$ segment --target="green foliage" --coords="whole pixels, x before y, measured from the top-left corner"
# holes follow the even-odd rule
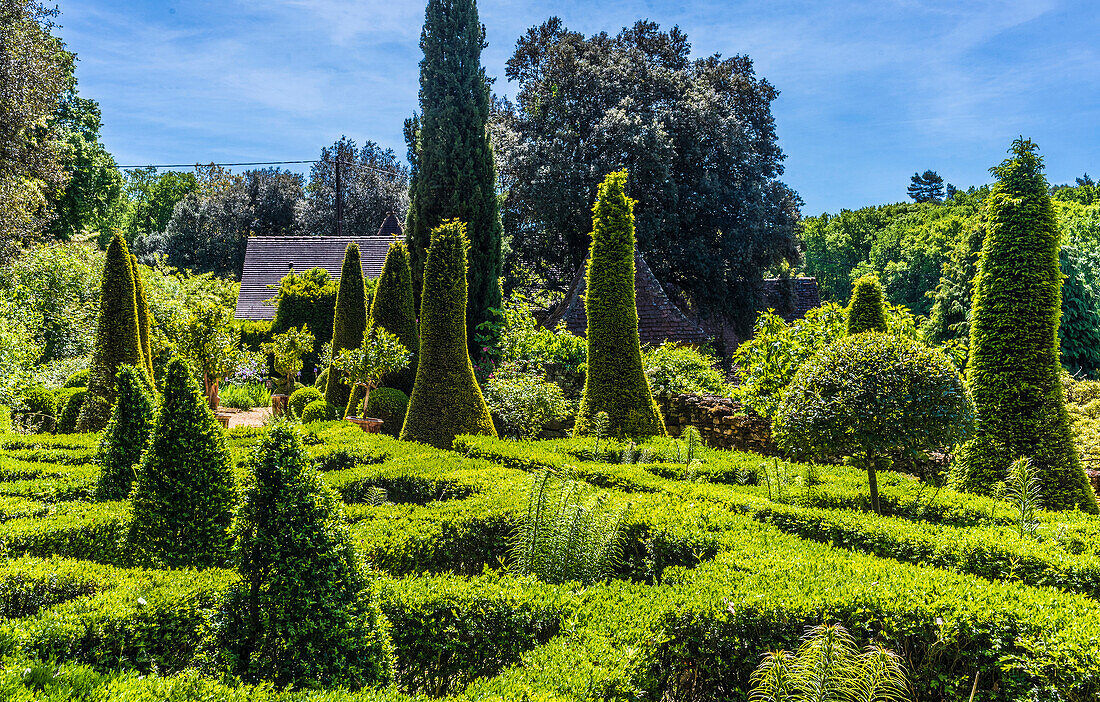
[[[512,376],[492,377],[485,386],[485,399],[496,424],[503,435],[513,438],[528,439],[536,437],[548,422],[560,422],[567,418],[572,408],[559,386],[533,374],[519,374]]]
[[[324,268],[313,268],[299,274],[292,271],[282,279],[275,297],[276,313],[270,330],[273,336],[305,325],[313,336],[316,344],[314,348],[318,351],[322,345],[332,340],[337,288]],[[304,357],[304,378],[309,381],[314,378],[314,367],[318,365],[319,357],[318,352],[307,352]]]
[[[500,364],[544,374],[547,366],[552,365],[559,367],[568,375],[578,374],[582,376],[586,371],[587,347],[585,339],[572,334],[561,324],[554,330],[547,329],[538,323],[533,313],[534,308],[543,304],[541,300],[530,300],[519,292],[511,294],[505,302],[500,333],[497,343],[497,354]]]
[[[63,434],[73,433],[76,429],[76,424],[78,416],[86,396],[86,388],[69,388],[73,391],[66,398],[64,404],[58,417],[57,432]]]
[[[214,657],[225,671],[248,682],[267,680],[281,687],[386,685],[393,679],[393,652],[385,620],[359,562],[338,495],[309,467],[298,436],[285,424],[279,424],[257,445],[250,458],[241,504],[233,521],[233,557],[241,582],[230,589],[218,614],[214,617],[211,635]]]
[[[227,407],[247,411],[257,407],[265,407],[271,405],[271,394],[264,384],[256,382],[223,386],[220,392],[221,404]]]
[[[644,349],[642,361],[651,390],[655,396],[684,393],[727,396],[732,392],[719,368],[719,360],[709,353],[694,347],[673,342],[665,342],[659,346]]]
[[[359,348],[363,342],[367,324],[367,303],[358,244],[354,242],[348,244],[343,261],[335,307],[331,351],[331,358],[336,360],[343,351]],[[324,394],[327,401],[338,406],[347,406],[351,393],[351,384],[338,367],[329,365],[329,379]]]
[[[155,411],[153,399],[144,385],[140,370],[125,365],[120,368],[118,376],[118,399],[115,405],[112,417],[106,428],[96,458],[101,470],[96,487],[96,499],[102,501],[123,500],[128,497],[136,476],[136,470],[154,429]]]
[[[161,564],[172,567],[206,567],[224,562],[229,544],[227,533],[236,492],[231,459],[226,447],[224,434],[184,361],[178,358],[170,362],[166,374],[163,393],[150,443],[142,458],[131,497],[133,516],[127,539],[139,562]]]
[[[319,373],[313,387],[323,393],[327,387],[327,385],[329,374],[329,368],[327,367]]]
[[[295,378],[303,368],[303,358],[313,350],[315,338],[306,324],[300,328],[291,328],[284,332],[274,335],[271,343],[263,344],[263,351],[273,357],[273,364],[276,371],[282,378],[275,391],[287,394],[294,392]]]
[[[238,320],[237,323],[240,334],[240,342],[243,349],[255,352],[261,351],[263,343],[271,343],[271,335],[272,322],[267,320]]]
[[[305,406],[301,414],[301,421],[305,424],[322,421],[331,421],[339,419],[340,409],[321,399],[312,402]]]
[[[409,402],[408,396],[400,390],[395,388],[377,388],[370,393],[365,403],[362,416],[382,419],[384,423],[381,432],[398,438],[404,422]]]
[[[21,394],[21,398],[26,410],[24,417],[25,426],[33,433],[52,433],[56,430],[57,418],[57,400],[53,392],[41,386],[35,385],[25,388]]]
[[[239,329],[233,318],[233,311],[212,301],[205,300],[189,310],[185,319],[181,320],[178,347],[181,356],[187,360],[195,377],[201,379],[205,394],[212,408],[216,409],[218,405],[217,384],[238,369],[247,359],[247,354],[243,351]]]
[[[66,388],[86,388],[90,377],[90,369],[83,369],[71,374],[62,386]]]
[[[187,195],[198,189],[199,185],[194,172],[167,171],[159,172],[154,168],[126,170],[126,189],[130,205],[123,223],[123,235],[131,245],[138,237],[164,231],[170,221],[175,205]]]
[[[848,317],[847,334],[852,335],[870,331],[884,333],[888,332],[884,298],[881,284],[876,276],[868,275],[860,278],[855,283],[851,301],[847,311]]]
[[[404,368],[408,365],[411,356],[408,350],[400,341],[397,336],[380,327],[372,327],[363,338],[360,347],[343,350],[333,359],[333,368],[337,369],[357,391],[350,395],[346,408],[346,414],[351,416],[363,401],[357,393],[361,388],[368,398],[371,391],[378,387],[384,377]]]
[[[415,378],[419,343],[409,251],[404,242],[395,240],[388,250],[382,271],[378,279],[370,310],[370,326],[382,328],[396,335],[400,341],[412,354],[408,367],[384,379],[384,384],[401,390],[407,394],[411,392]]]
[[[467,294],[466,271],[466,252],[469,245],[465,225],[457,221],[448,221],[434,230],[424,269],[424,285],[420,313],[421,339],[416,379],[401,437],[404,441],[417,441],[449,449],[455,436],[462,434],[479,434],[496,435],[490,414],[475,378],[467,347],[466,302]]]
[[[977,410],[978,433],[964,448],[954,469],[953,480],[966,489],[986,493],[1005,475],[1012,461],[1022,456],[1030,458],[1042,484],[1043,502],[1050,509],[1079,509],[1097,513],[1097,501],[1082,468],[1073,438],[1060,377],[1058,331],[1061,307],[1062,276],[1059,261],[1059,232],[1037,148],[1032,142],[1020,139],[1013,143],[1011,157],[992,170],[998,179],[987,202],[989,209],[987,231],[978,272],[971,316],[968,379]]]
[[[642,364],[634,283],[634,201],[626,196],[627,171],[618,171],[608,175],[600,185],[596,202],[593,208],[593,235],[587,277],[586,299],[588,360],[586,380],[575,427],[575,434],[581,437],[592,432],[592,420],[598,412],[607,412],[611,422],[610,431],[613,436],[644,437],[666,434],[664,421],[652,396]]]
[[[139,338],[147,375],[151,380],[154,376],[154,371],[152,359],[151,334],[151,312],[140,270],[136,258],[131,253],[130,260],[135,286],[135,300],[138,324]]]
[[[1028,458],[1020,458],[1012,463],[1006,476],[1004,493],[1005,497],[1015,507],[1020,537],[1033,534],[1039,525],[1035,513],[1042,508],[1041,494],[1042,490],[1041,483]]]
[[[288,405],[292,418],[302,418],[302,413],[306,406],[320,399],[324,399],[324,395],[319,391],[312,387],[304,387],[293,392],[288,399]]]

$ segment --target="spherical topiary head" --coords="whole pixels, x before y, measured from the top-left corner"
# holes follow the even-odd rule
[[[888,330],[883,289],[877,276],[872,274],[861,277],[856,281],[848,310],[848,334],[852,335],[870,331],[886,333]]]
[[[338,419],[339,409],[334,405],[321,398],[307,404],[302,411],[301,416],[301,421],[305,424],[323,421],[333,421]]]
[[[293,417],[301,419],[304,408],[313,402],[324,398],[324,395],[318,390],[313,387],[304,387],[294,391],[290,396],[288,400],[288,406]]]
[[[399,434],[404,421],[409,401],[408,396],[398,388],[377,388],[371,392],[367,401],[363,416],[381,419],[383,420],[382,432],[394,436]]]

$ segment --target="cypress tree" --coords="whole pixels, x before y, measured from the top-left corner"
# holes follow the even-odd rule
[[[142,369],[144,374],[147,367],[143,355],[140,334],[134,271],[127,245],[121,234],[116,232],[108,246],[105,259],[95,344],[89,378],[88,392],[77,422],[77,430],[81,432],[97,431],[106,425],[116,396],[115,381],[119,366],[128,364]]]
[[[408,248],[403,242],[395,241],[390,246],[376,288],[370,312],[370,326],[383,328],[396,336],[412,355],[409,366],[383,381],[383,385],[398,389],[407,394],[411,392],[416,373],[419,338],[417,331],[413,286]]]
[[[609,434],[619,437],[641,438],[666,433],[664,422],[650,389],[642,364],[635,293],[635,236],[633,212],[634,201],[626,195],[627,171],[610,173],[598,188],[597,200],[593,208],[593,230],[587,274],[586,301],[588,358],[586,380],[575,428],[575,436],[592,434],[594,417],[600,412],[606,412],[610,421]]]
[[[468,345],[473,343],[478,325],[490,319],[490,309],[501,306],[501,224],[496,191],[496,170],[487,128],[490,105],[489,87],[481,61],[481,50],[485,45],[484,26],[480,23],[475,0],[428,0],[421,42],[424,55],[420,65],[420,115],[405,126],[413,168],[406,230],[409,243],[415,292],[420,292],[431,232],[446,220],[456,219],[466,223],[470,242],[468,282],[469,293],[466,314]]]
[[[140,343],[148,376],[151,380],[154,375],[151,352],[151,314],[143,281],[140,274],[136,257],[131,254],[130,256],[135,284],[135,302],[136,302]]]
[[[202,390],[190,373],[185,361],[177,357],[170,361],[165,371],[164,390],[150,443],[142,458],[131,497],[132,519],[127,539],[140,563],[173,567],[209,567],[223,564],[228,554],[230,520],[236,497],[236,489],[230,456],[221,427],[215,418]]]
[[[401,440],[424,442],[445,449],[451,448],[455,436],[462,434],[496,435],[490,414],[474,375],[467,348],[465,316],[467,291],[466,274],[466,252],[468,245],[463,224],[453,220],[444,223],[433,232],[425,266],[420,319],[421,323],[420,361],[401,436]]]
[[[877,276],[871,274],[863,276],[856,281],[848,309],[848,323],[847,330],[849,335],[870,331],[887,333],[888,329],[883,289]]]
[[[953,475],[954,482],[965,489],[988,494],[997,482],[1005,480],[1010,465],[1020,457],[1030,458],[1040,480],[1043,508],[1061,510],[1077,508],[1096,514],[1097,501],[1081,465],[1071,431],[1062,384],[1058,336],[1061,307],[1062,278],[1059,260],[1059,230],[1037,147],[1029,140],[1018,139],[1012,145],[1010,157],[990,171],[998,178],[987,201],[987,227],[977,274],[971,316],[968,380],[976,406],[977,428],[975,438],[964,447]]]
[[[362,271],[359,247],[354,241],[347,245],[338,287],[333,324],[333,333],[331,349],[333,359],[344,349],[355,349],[362,345],[363,338],[367,323],[367,307],[365,286]],[[339,407],[347,406],[351,389],[343,380],[343,372],[332,366],[330,361],[328,380],[325,392],[325,400]]]
[[[153,429],[155,412],[154,403],[142,375],[144,371],[125,364],[118,373],[118,397],[112,415],[100,444],[96,462],[102,467],[96,490],[96,500],[122,500],[127,498],[135,477],[135,467],[140,461]]]

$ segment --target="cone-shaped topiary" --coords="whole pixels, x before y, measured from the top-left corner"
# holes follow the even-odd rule
[[[109,419],[109,409],[114,403],[116,393],[115,382],[118,368],[125,363],[142,369],[144,376],[147,368],[141,346],[133,267],[125,240],[117,232],[108,246],[105,260],[95,345],[89,378],[88,395],[77,421],[77,429],[82,432],[99,431]]]
[[[360,252],[357,244],[353,242],[348,244],[343,262],[336,300],[331,351],[334,359],[342,350],[358,348],[362,343],[367,324],[367,309],[366,294],[362,272]],[[325,400],[339,407],[344,407],[348,404],[351,388],[344,380],[341,371],[330,364],[328,381],[325,392]]]
[[[192,376],[185,361],[177,357],[170,361],[165,371],[164,390],[151,441],[140,463],[135,486],[131,494],[132,516],[128,540],[139,562],[174,567],[203,567],[221,565],[226,557],[229,543],[228,530],[236,495],[232,464],[221,428],[209,407],[203,392]]]
[[[612,436],[638,438],[666,434],[664,422],[650,389],[642,364],[635,293],[635,237],[633,211],[634,201],[626,196],[627,171],[610,173],[599,186],[597,200],[593,208],[593,231],[587,275],[586,301],[588,358],[586,381],[575,427],[575,436],[592,434],[592,421],[599,412],[606,412],[610,420],[609,431]]]
[[[233,558],[241,581],[228,592],[206,642],[206,655],[220,670],[249,682],[270,681],[279,686],[314,687],[340,685],[352,688],[387,684],[393,679],[393,649],[377,599],[372,594],[350,536],[340,498],[309,465],[296,433],[281,422],[260,442],[251,455],[243,498],[233,524]]]
[[[383,380],[383,385],[399,389],[407,394],[411,391],[415,379],[419,342],[417,331],[412,276],[408,249],[403,242],[394,241],[389,248],[376,288],[370,312],[370,326],[383,328],[395,335],[412,355],[408,367]]]
[[[420,358],[413,390],[401,435],[402,440],[424,442],[446,450],[451,447],[455,436],[462,434],[496,435],[490,414],[474,375],[467,348],[466,327],[466,250],[468,245],[464,224],[451,219],[433,231],[424,271],[424,288],[422,293]]]
[[[140,274],[136,257],[132,253],[130,257],[135,285],[135,300],[137,312],[139,340],[148,378],[153,379],[153,368],[151,350],[151,315],[143,281]]]
[[[849,335],[871,331],[886,333],[888,329],[883,289],[877,276],[873,274],[863,276],[856,281],[848,309],[848,323],[847,330]]]
[[[1058,227],[1037,147],[1029,140],[1014,141],[1009,158],[990,171],[998,178],[987,201],[987,231],[980,258],[971,315],[968,379],[978,418],[976,437],[964,446],[952,476],[954,483],[966,489],[987,494],[997,482],[1005,480],[1010,466],[1017,458],[1029,458],[1040,480],[1043,508],[1058,510],[1079,508],[1092,514],[1098,511],[1097,500],[1082,469],[1069,422],[1061,379],[1058,333],[1061,308],[1060,240]]]
[[[129,494],[135,478],[135,468],[140,462],[154,427],[155,409],[153,400],[141,376],[142,370],[136,370],[133,366],[125,365],[120,368],[117,381],[118,395],[111,419],[100,443],[96,461],[101,468],[95,495],[97,500],[125,500]]]

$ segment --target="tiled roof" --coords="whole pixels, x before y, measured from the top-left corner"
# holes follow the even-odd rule
[[[797,277],[795,278],[769,278],[764,280],[764,287],[762,291],[761,309],[773,309],[788,323],[797,319],[802,319],[809,310],[820,306],[821,302],[819,289],[815,277]]]

